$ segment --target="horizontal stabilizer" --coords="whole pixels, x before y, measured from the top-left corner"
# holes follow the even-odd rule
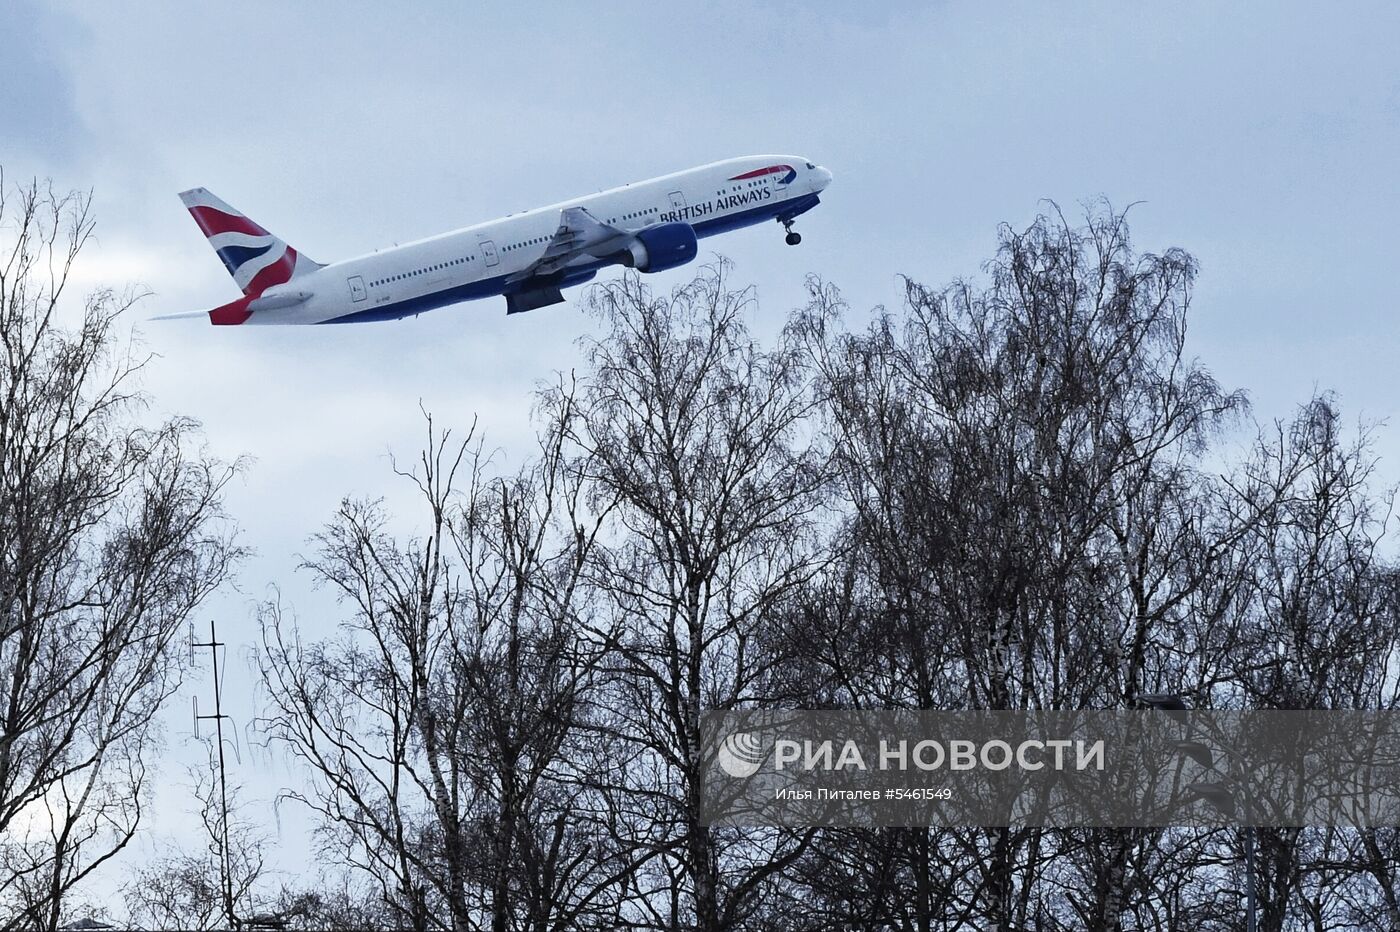
[[[208,319],[211,324],[218,325],[235,325],[242,324],[252,316],[252,311],[248,308],[254,299],[249,296],[245,296],[234,301],[209,311],[186,312],[159,316],[151,319],[156,320],[165,320],[204,317]]]
[[[155,321],[202,318],[207,319],[209,311],[194,311],[155,316],[147,319]]]

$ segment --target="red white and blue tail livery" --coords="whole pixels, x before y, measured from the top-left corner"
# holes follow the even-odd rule
[[[308,275],[324,267],[310,259],[204,188],[196,188],[180,193],[181,200],[244,295],[242,299],[208,312],[214,324],[237,324],[246,322],[253,314],[252,306],[271,288],[286,285],[294,279]],[[279,304],[275,299],[268,299],[262,309]],[[310,291],[304,291],[301,300],[309,299]],[[285,299],[280,306],[288,306]]]
[[[170,316],[208,316],[212,324],[300,324],[362,322],[401,318],[462,301],[504,295],[509,314],[563,302],[561,289],[588,281],[607,265],[624,265],[646,273],[672,268],[695,259],[699,238],[774,219],[785,227],[790,246],[802,239],[791,229],[795,218],[816,206],[832,174],[804,158],[792,156],[756,156],[725,161],[613,189],[329,265],[318,264],[202,187],[183,192],[180,197],[240,290],[242,297],[208,312]]]

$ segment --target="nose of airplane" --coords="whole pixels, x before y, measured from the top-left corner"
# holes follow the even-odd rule
[[[831,182],[833,178],[832,174],[828,169],[818,166],[814,172],[814,186],[817,191],[824,190]]]

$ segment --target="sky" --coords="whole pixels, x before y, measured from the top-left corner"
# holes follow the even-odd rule
[[[227,498],[253,556],[207,610],[230,645],[227,702],[242,735],[237,777],[248,786],[249,815],[265,820],[284,869],[299,873],[309,850],[304,819],[269,800],[300,777],[275,754],[258,748],[257,699],[245,658],[258,636],[252,606],[276,586],[308,631],[331,632],[340,614],[334,601],[294,568],[343,495],[381,497],[408,509],[388,455],[412,456],[423,436],[419,404],[463,431],[474,421],[505,469],[529,456],[533,391],[582,362],[575,340],[596,326],[571,302],[507,318],[499,298],[446,308],[400,322],[324,328],[210,328],[199,321],[145,322],[153,315],[212,308],[237,292],[175,194],[203,185],[321,263],[734,155],[797,153],[834,171],[822,206],[798,220],[802,246],[788,248],[776,223],[702,242],[702,253],[723,252],[759,297],[753,329],[772,334],[802,300],[804,275],[815,272],[843,289],[858,327],[878,305],[899,306],[902,274],[932,285],[975,274],[994,249],[998,223],[1024,228],[1051,198],[1072,214],[1091,198],[1127,207],[1138,249],[1187,248],[1201,263],[1188,348],[1229,388],[1247,388],[1259,420],[1284,418],[1317,390],[1335,391],[1347,415],[1377,421],[1383,480],[1400,480],[1395,359],[1400,323],[1392,282],[1400,211],[1400,6],[1389,4],[698,3],[338,4],[41,3],[13,0],[0,5],[0,161],[7,183],[36,176],[93,192],[99,234],[77,269],[75,289],[136,283],[152,292],[132,316],[138,337],[156,355],[146,381],[154,415],[195,416],[217,456],[253,458]],[[169,750],[140,857],[181,836],[192,804],[180,765],[200,758],[188,735],[189,695],[209,691],[207,675],[191,679],[168,723]],[[663,289],[689,278],[685,268],[651,277]]]

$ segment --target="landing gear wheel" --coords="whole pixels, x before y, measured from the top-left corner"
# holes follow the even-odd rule
[[[802,239],[801,235],[799,233],[790,231],[786,234],[785,239],[786,244],[790,246],[795,246],[801,243]]]

